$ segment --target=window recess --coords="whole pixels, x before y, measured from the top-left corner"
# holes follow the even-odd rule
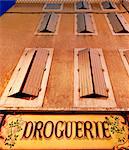
[[[75,67],[74,74],[74,106],[77,107],[115,107],[116,105],[114,98],[110,81],[103,54],[101,49],[95,49],[89,48],[87,49],[75,49],[74,58],[74,63]]]
[[[75,29],[75,31],[76,29],[75,34],[80,35],[96,35],[97,33],[96,32],[96,28],[95,23],[93,17],[93,15],[84,13],[78,13],[76,16],[76,21],[75,19],[76,24]]]
[[[41,48],[26,48],[12,76],[2,96],[2,99],[5,105],[11,106],[26,107],[33,107],[42,106],[43,102],[44,95],[45,93],[45,89],[47,85],[47,81],[49,73],[50,68],[50,64],[52,60],[52,58],[53,50]]]
[[[78,1],[80,2],[76,2],[76,6],[75,6],[77,10],[86,9],[91,9],[91,8],[90,4],[86,1]]]
[[[58,3],[46,3],[43,8],[43,9],[56,10],[61,10],[63,6],[62,4]]]
[[[129,49],[119,49],[120,55],[122,59],[124,65],[127,71],[127,72],[129,76]]]
[[[103,9],[116,9],[116,6],[113,2],[109,1],[103,1],[101,4]]]
[[[113,35],[125,35],[129,34],[129,26],[127,22],[124,18],[123,15],[115,13],[109,13],[108,15],[107,13],[107,18],[106,18],[108,23]]]
[[[57,28],[59,23],[60,15],[53,13],[45,13],[47,14],[43,15],[37,29],[35,35],[53,35],[57,34]]]

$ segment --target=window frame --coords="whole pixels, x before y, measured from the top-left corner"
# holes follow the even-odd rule
[[[103,108],[116,107],[116,104],[114,96],[113,91],[110,80],[106,64],[103,53],[101,48],[94,48],[94,50],[98,50],[98,51],[100,54],[101,61],[103,69],[105,70],[104,72],[104,76],[107,88],[109,89],[108,98],[80,98],[79,93],[79,81],[78,64],[78,56],[77,56],[79,51],[86,49],[87,48],[75,48],[74,51],[74,107],[87,108],[94,108],[101,107]]]
[[[113,35],[129,35],[129,33],[115,33],[111,24],[108,18],[107,14],[104,14],[106,20],[112,34]],[[120,16],[123,20],[124,25],[122,23],[122,26],[125,26],[128,28],[129,31],[129,24],[125,18],[122,14],[119,14]],[[117,12],[116,14],[118,15]]]
[[[92,33],[78,33],[77,30],[77,14],[73,15],[75,16],[74,19],[75,17],[74,22],[74,34],[77,35],[98,35],[96,24],[93,14],[90,14],[92,23],[93,25],[94,32]],[[89,13],[88,12],[88,14],[89,14]]]
[[[49,75],[52,61],[53,53],[54,49],[52,48],[25,48],[23,53],[21,57],[20,58],[19,62],[18,62],[14,71],[4,91],[1,97],[0,102],[0,106],[9,107],[33,107],[31,108],[38,107],[42,107],[44,101],[45,93],[47,85]],[[30,51],[34,49],[36,50],[40,49],[44,50],[48,50],[49,53],[46,64],[46,68],[43,75],[41,85],[41,89],[38,95],[39,96],[32,100],[28,100],[21,98],[17,98],[8,96],[9,91],[13,84],[14,79],[15,80],[19,67],[21,63],[25,58],[24,58],[27,51]]]

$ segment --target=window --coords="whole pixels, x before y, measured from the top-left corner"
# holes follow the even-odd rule
[[[59,24],[60,16],[60,15],[53,13],[45,13],[47,14],[43,15],[39,24],[35,33],[35,35],[56,35],[57,33],[57,29]]]
[[[127,71],[127,72],[129,76],[129,49],[119,49],[120,55],[122,59],[124,65]]]
[[[75,34],[80,35],[96,35],[97,34],[96,29],[95,23],[93,19],[93,16],[90,14],[83,13],[79,13],[74,17],[76,18],[75,21],[76,25],[75,26],[75,31],[76,29]]]
[[[102,8],[105,9],[116,9],[116,6],[113,2],[109,1],[103,1],[101,4]]]
[[[113,35],[127,35],[129,32],[129,26],[127,22],[121,14],[112,13],[108,13],[106,18],[108,23]]]
[[[88,48],[86,49],[75,49],[74,56],[74,63],[75,67],[74,74],[74,106],[77,107],[115,107],[116,105],[114,98],[110,81],[107,70],[106,65],[103,54],[101,49],[96,49]]]
[[[122,4],[127,11],[129,12],[129,1],[125,0],[123,0],[122,3]]]
[[[58,3],[46,3],[43,8],[43,9],[56,10],[61,10],[63,6],[62,4]]]
[[[91,5],[86,1],[80,1],[75,3],[75,8],[76,10],[87,9],[91,9]]]
[[[47,84],[48,75],[49,75],[50,66],[52,59],[53,50],[52,49],[36,48],[26,48],[21,58],[20,59],[18,64],[1,98],[4,104],[8,106],[28,107],[33,107],[42,106],[44,97],[45,91]]]

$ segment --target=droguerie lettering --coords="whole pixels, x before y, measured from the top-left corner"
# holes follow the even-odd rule
[[[109,126],[106,121],[102,122],[103,121],[94,122],[96,121],[55,121],[57,122],[49,121],[34,121],[36,122],[28,121],[30,122],[25,122],[23,130],[22,138],[20,139],[46,139],[53,138],[60,139],[64,138],[69,139],[110,139],[111,137],[109,130]]]

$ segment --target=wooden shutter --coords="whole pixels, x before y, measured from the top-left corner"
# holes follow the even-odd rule
[[[115,9],[115,7],[113,3],[109,1],[106,1],[102,2],[102,5],[104,9]]]
[[[85,27],[85,19],[83,14],[77,14],[77,32],[80,33],[84,33],[86,28]]]
[[[90,54],[89,50],[86,49],[86,50],[79,51],[78,57],[79,71],[79,81],[80,85],[79,83],[80,91],[80,97],[88,97],[88,96],[93,94],[93,88],[92,79],[91,70],[90,61],[89,52]]]
[[[59,16],[57,14],[53,13],[49,13],[45,14],[45,15],[42,22],[41,21],[41,26],[39,30],[39,32],[50,32],[54,33],[56,31],[56,27],[58,19]]]
[[[50,3],[46,4],[45,10],[46,9],[60,9],[61,8],[61,4],[55,3]]]
[[[93,33],[94,32],[93,25],[92,21],[91,16],[90,14],[77,14],[77,32],[80,33]]]
[[[122,4],[129,13],[129,1],[125,0],[122,2]]]
[[[55,32],[56,31],[56,27],[58,19],[59,16],[57,14],[53,13],[52,12],[48,25],[47,26],[47,30],[51,32]]]
[[[95,94],[100,96],[107,97],[108,97],[108,95],[105,81],[104,76],[104,75],[101,62],[100,56],[98,51],[96,50],[90,49],[90,54],[91,66],[93,78],[94,90]]]
[[[48,23],[51,16],[50,12],[49,14],[48,12],[46,15],[45,13],[42,23],[41,21],[41,25],[39,31],[40,32],[45,32],[47,28]]]
[[[123,32],[124,29],[122,25],[117,17],[115,13],[109,13],[111,14],[107,14],[107,15],[112,26],[115,33],[119,33]]]
[[[31,50],[28,50],[25,54],[23,58],[22,56],[22,63],[21,63],[19,68],[17,72],[17,76],[9,92],[8,96],[21,97],[22,99],[22,96],[27,97],[37,97],[41,87],[42,78],[44,73],[45,68],[48,55],[48,51],[46,50],[40,49],[36,50],[35,49]]]
[[[89,9],[89,6],[87,2],[81,1],[76,3],[76,8],[79,9]]]
[[[79,51],[78,61],[79,65],[79,81],[80,93],[80,97],[108,97],[108,95],[105,81],[103,72],[100,58],[99,54],[97,50],[89,49],[88,51],[87,49],[85,50]]]
[[[107,15],[112,26],[115,33],[128,33],[129,31],[128,27],[127,26],[124,22],[124,20],[123,16],[122,16],[119,14],[111,13]]]
[[[126,58],[126,59],[129,65],[129,50],[125,51],[123,53]]]
[[[93,25],[92,21],[91,16],[90,14],[85,14],[85,20],[86,28],[86,32],[93,33],[94,32]]]

